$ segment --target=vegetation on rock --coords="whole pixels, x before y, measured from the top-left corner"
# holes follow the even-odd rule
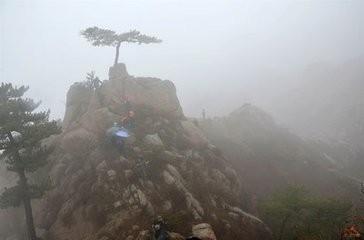
[[[159,43],[162,41],[155,37],[150,36],[142,34],[138,30],[133,30],[119,34],[112,30],[99,28],[95,26],[96,27],[90,27],[82,31],[81,30],[81,35],[85,37],[88,41],[92,43],[93,46],[111,46],[116,48],[116,53],[114,62],[114,66],[117,65],[119,56],[119,50],[122,43],[136,43],[140,44]]]
[[[266,223],[269,225],[273,232],[274,237],[278,240],[299,239],[340,239],[340,235],[344,227],[345,221],[348,219],[351,207],[350,203],[338,201],[334,199],[324,198],[312,195],[301,186],[289,186],[288,188],[274,193],[260,204],[260,210]]]

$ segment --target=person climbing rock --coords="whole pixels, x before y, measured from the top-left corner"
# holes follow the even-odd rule
[[[154,221],[152,226],[153,234],[153,240],[167,240],[169,239],[169,235],[167,229],[167,225],[163,218],[160,216],[158,216]]]
[[[120,152],[122,152],[124,148],[126,138],[130,137],[129,136],[128,130],[124,128],[119,126],[117,123],[113,123],[113,126],[106,131],[106,136],[109,142],[113,145],[117,147]]]
[[[106,136],[108,141],[113,144],[115,143],[115,134],[119,129],[119,127],[117,123],[115,121],[112,126],[113,127],[108,128],[106,131]]]
[[[135,115],[134,111],[130,110],[127,115],[127,116],[122,119],[121,121],[121,125],[128,130],[133,130],[135,127]]]

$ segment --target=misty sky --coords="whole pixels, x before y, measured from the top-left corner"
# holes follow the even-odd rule
[[[79,35],[80,30],[90,26],[109,28],[119,32],[137,29],[144,33],[154,35],[165,41],[160,45],[126,45],[121,48],[120,61],[126,63],[129,73],[136,76],[149,76],[172,80],[176,84],[179,97],[186,114],[190,116],[198,116],[205,107],[209,116],[225,114],[247,101],[260,103],[265,96],[284,89],[291,76],[298,73],[308,65],[318,62],[340,63],[364,55],[364,0],[309,0],[305,1],[291,0],[252,1],[214,0],[83,0],[55,0],[0,0],[0,77],[2,82],[11,82],[15,84],[25,84],[30,86],[29,96],[43,101],[43,105],[52,110],[52,117],[63,117],[66,91],[73,82],[84,80],[86,72],[94,70],[102,79],[106,79],[109,66],[113,63],[114,48],[94,48]]]

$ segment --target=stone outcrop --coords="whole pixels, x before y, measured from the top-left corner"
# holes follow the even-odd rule
[[[197,237],[202,239],[203,240],[217,240],[214,232],[209,224],[205,223],[201,223],[201,224],[196,225],[192,227],[192,231],[193,235]]]
[[[134,77],[129,75],[124,64],[120,63],[110,68],[109,73],[109,80],[104,81],[100,89],[96,92],[85,84],[79,83],[73,84],[67,94],[66,110],[63,125],[64,129],[69,129],[77,124],[81,121],[90,129],[97,129],[110,120],[114,120],[115,115],[120,115],[123,111],[122,101],[123,94],[134,106],[145,106],[150,107],[159,114],[171,116],[178,118],[184,118],[183,112],[176,94],[176,89],[173,83],[168,80],[161,80],[156,78],[140,77]],[[107,111],[101,107],[101,106],[107,106]],[[90,117],[94,117],[94,121],[90,121]]]
[[[199,125],[210,140],[221,149],[239,173],[240,180],[245,183],[245,190],[253,194],[250,200],[251,212],[256,213],[256,208],[257,199],[263,198],[269,194],[293,183],[305,186],[311,191],[317,194],[349,201],[360,206],[360,201],[356,192],[357,187],[355,182],[341,174],[336,174],[337,170],[334,161],[329,155],[325,154],[325,149],[324,144],[302,139],[285,128],[278,125],[270,115],[261,109],[251,104],[246,104],[241,107],[230,114],[220,118],[208,119],[199,121]],[[216,178],[220,178],[218,173]]]
[[[66,128],[72,123],[78,120],[78,119],[81,115],[87,111],[87,108],[89,104],[92,93],[89,88],[86,87],[80,83],[76,83],[72,85],[67,94],[66,109],[65,116],[63,120],[63,124]]]
[[[119,113],[118,106],[123,93],[135,105],[144,105],[152,107],[156,111],[161,114],[171,115],[180,118],[184,116],[176,94],[176,89],[173,83],[168,80],[161,80],[156,78],[144,77],[134,77],[129,75],[124,64],[120,62],[119,64],[110,68],[109,73],[109,78],[110,80],[104,83],[101,89],[102,94],[104,95],[103,104],[112,108]]]
[[[163,215],[171,231],[171,239],[183,239],[182,235],[196,234],[205,239],[270,239],[270,233],[261,221],[246,212],[246,206],[242,204],[245,197],[242,187],[231,165],[206,138],[196,123],[185,118],[176,95],[176,90],[172,82],[151,78],[131,77],[122,63],[110,69],[110,79],[104,82],[100,88],[86,93],[81,84],[72,85],[68,97],[63,133],[52,142],[56,148],[50,159],[49,173],[55,185],[54,189],[47,193],[36,216],[38,226],[43,229],[48,239],[64,240],[69,239],[102,240],[115,239],[141,240],[150,237],[150,226],[156,215]],[[122,153],[107,141],[105,131],[127,114],[127,110],[120,100],[123,94],[127,95],[135,115],[135,128]],[[200,223],[206,224],[193,226]]]

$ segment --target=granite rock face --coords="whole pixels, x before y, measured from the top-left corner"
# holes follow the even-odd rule
[[[109,81],[106,81],[103,85],[101,91],[105,97],[102,102],[107,106],[118,108],[118,104],[123,94],[127,97],[132,104],[137,105],[143,105],[152,107],[157,113],[171,115],[179,118],[183,118],[183,112],[176,94],[176,89],[173,83],[168,80],[162,80],[157,78],[143,77],[135,77],[129,75],[124,64],[119,62],[119,64],[110,68],[109,73]]]
[[[110,68],[110,79],[104,82],[98,90],[87,89],[80,83],[72,86],[68,94],[66,114],[62,132],[54,142],[55,150],[50,159],[49,172],[55,186],[44,198],[36,215],[37,225],[44,231],[47,238],[60,240],[73,239],[102,240],[113,239],[149,239],[152,221],[160,214],[167,221],[172,239],[183,239],[182,235],[188,236],[194,234],[198,235],[205,239],[271,239],[270,232],[259,219],[245,212],[247,208],[243,203],[246,198],[242,186],[230,164],[209,141],[195,123],[185,118],[177,97],[173,82],[150,78],[131,77],[127,72],[124,63]],[[122,152],[107,140],[106,130],[127,115],[129,109],[135,111],[135,125]],[[123,95],[129,98],[129,107],[121,101]]]

